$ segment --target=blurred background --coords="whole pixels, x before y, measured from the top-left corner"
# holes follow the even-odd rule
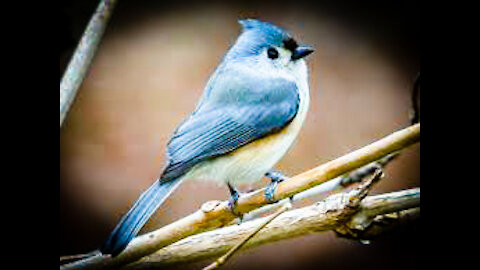
[[[296,143],[276,167],[287,175],[295,175],[361,147],[409,125],[410,95],[415,78],[420,69],[419,11],[417,4],[410,1],[400,1],[395,4],[382,2],[294,1],[223,1],[211,2],[179,1],[119,1],[89,72],[60,131],[60,255],[84,253],[99,247],[122,216],[142,193],[158,176],[164,164],[165,144],[177,124],[193,110],[207,80],[240,32],[238,17],[252,16],[283,26],[301,43],[313,45],[316,50],[307,60],[310,72],[311,106],[307,119]],[[262,246],[239,253],[225,265],[224,269],[355,269],[361,267],[394,269],[419,267],[420,240],[419,223],[389,234],[366,245],[337,237],[333,232],[315,234]],[[187,182],[174,192],[150,220],[141,233],[160,227],[197,210],[203,202],[215,199],[224,200],[230,197],[227,188],[205,183]],[[60,1],[60,79],[79,38],[99,1]],[[400,190],[420,186],[420,148],[418,144],[405,150],[400,157],[387,166],[385,178],[373,190],[374,194]],[[207,265],[211,260],[174,267],[170,269],[197,269]],[[268,180],[264,179],[256,185],[239,187],[245,190],[266,186]],[[295,205],[300,206],[312,203],[313,199]]]

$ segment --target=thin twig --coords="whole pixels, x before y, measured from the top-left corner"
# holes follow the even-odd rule
[[[91,257],[100,256],[102,255],[100,251],[98,250],[94,250],[94,251],[87,253],[83,254],[79,254],[62,256],[60,258],[60,265],[73,262],[73,261],[84,260]]]
[[[204,270],[208,270],[215,269],[221,266],[222,265],[238,250],[249,240],[254,236],[263,228],[281,214],[288,210],[292,207],[291,203],[288,203],[268,218],[263,222],[252,232],[248,235],[240,242],[231,249],[225,254],[219,258],[214,262],[203,269]]]
[[[113,9],[116,3],[116,0],[101,0],[95,12],[89,22],[75,51],[62,78],[60,85],[60,126],[61,126],[81,84],[87,72],[98,47]]]

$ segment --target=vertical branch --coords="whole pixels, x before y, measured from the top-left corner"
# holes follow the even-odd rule
[[[94,14],[90,20],[74,53],[62,78],[60,85],[60,126],[61,126],[80,86],[95,54],[106,27],[116,1],[117,0],[102,0],[99,4]]]
[[[412,108],[411,112],[410,119],[412,125],[418,123],[420,120],[420,110],[419,106],[420,82],[420,73],[418,73],[414,84],[412,93],[411,98]]]

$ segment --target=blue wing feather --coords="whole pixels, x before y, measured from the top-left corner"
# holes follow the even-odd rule
[[[209,96],[204,98],[195,112],[180,125],[174,133],[167,146],[167,165],[161,177],[162,181],[168,181],[182,175],[199,162],[208,159],[231,152],[257,139],[279,131],[289,123],[295,116],[298,110],[299,102],[299,94],[295,83],[283,78],[269,79],[267,84],[258,75],[252,74],[248,75],[249,80],[240,80],[243,76],[239,76],[234,72],[226,72],[230,77],[223,76],[222,81],[215,84],[208,92]]]

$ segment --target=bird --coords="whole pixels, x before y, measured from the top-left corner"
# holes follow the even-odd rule
[[[166,148],[166,160],[164,168],[158,179],[144,192],[118,223],[100,249],[101,253],[116,256],[123,251],[157,209],[176,188],[185,180],[192,179],[214,181],[229,188],[232,210],[241,193],[235,188],[237,183],[252,183],[260,180],[265,176],[273,179],[265,194],[266,198],[273,203],[274,184],[287,178],[272,168],[283,157],[296,139],[304,123],[310,102],[308,76],[308,68],[304,58],[315,50],[310,45],[299,45],[290,33],[280,26],[254,18],[242,18],[238,20],[241,27],[241,32],[237,39],[227,52],[209,79],[193,112],[180,123],[171,135]]]

